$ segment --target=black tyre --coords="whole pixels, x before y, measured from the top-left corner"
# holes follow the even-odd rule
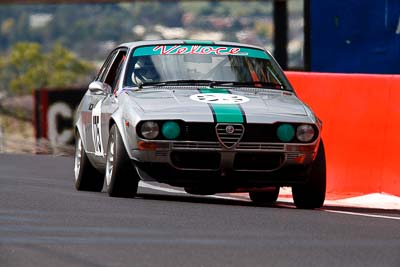
[[[117,125],[113,125],[110,131],[109,139],[107,149],[107,154],[106,171],[105,175],[107,191],[110,197],[119,197],[132,198],[136,196],[139,182],[139,177],[125,149],[122,138],[116,126]]]
[[[321,139],[316,158],[313,163],[310,172],[308,180],[305,184],[301,184],[292,186],[292,191],[294,203],[297,208],[307,209],[311,209],[318,208],[322,207],[325,199],[326,189],[326,163],[324,145]]]
[[[75,185],[76,189],[80,191],[88,191],[99,192],[102,190],[104,182],[104,175],[95,169],[89,160],[83,146],[81,138],[78,132],[76,136],[75,155],[74,163]]]
[[[265,204],[272,204],[276,202],[278,198],[280,189],[280,187],[273,187],[275,188],[271,188],[271,191],[257,192],[249,192],[249,196],[252,201],[256,203]]]

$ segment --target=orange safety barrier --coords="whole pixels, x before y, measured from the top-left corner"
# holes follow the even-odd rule
[[[323,121],[323,129],[322,134],[325,144],[327,163],[327,192],[332,194],[363,194],[380,192],[400,196],[400,75],[337,74],[323,73],[285,72],[300,98],[307,102]]]

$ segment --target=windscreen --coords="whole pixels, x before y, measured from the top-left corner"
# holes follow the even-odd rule
[[[124,86],[136,86],[140,83],[168,82],[175,81],[206,81],[230,82],[245,83],[259,82],[271,84],[279,89],[289,88],[283,73],[271,57],[263,50],[244,47],[216,46],[215,45],[159,45],[155,46],[145,46],[136,48],[133,52],[127,66]]]

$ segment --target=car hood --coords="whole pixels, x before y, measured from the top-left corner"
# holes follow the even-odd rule
[[[239,106],[248,118],[272,115],[275,116],[307,116],[306,107],[297,97],[294,93],[277,90],[253,89],[216,89],[212,88],[204,89],[145,89],[137,91],[127,91],[130,101],[134,101],[137,107],[139,107],[143,113],[147,114],[152,113],[173,115],[180,114],[188,116],[190,114],[199,116],[204,113],[210,114],[210,106],[214,105],[213,99],[204,102],[204,96],[209,97],[215,92],[217,98],[222,96],[221,91],[227,95],[228,101],[234,100],[231,104],[222,103],[215,102],[215,105],[232,105]],[[245,101],[238,101],[236,105],[235,97]]]

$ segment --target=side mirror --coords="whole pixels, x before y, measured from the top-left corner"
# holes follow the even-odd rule
[[[103,94],[108,95],[106,94],[111,94],[112,90],[111,86],[110,86],[107,84],[98,81],[94,81],[89,84],[89,89],[91,93],[96,94]]]

